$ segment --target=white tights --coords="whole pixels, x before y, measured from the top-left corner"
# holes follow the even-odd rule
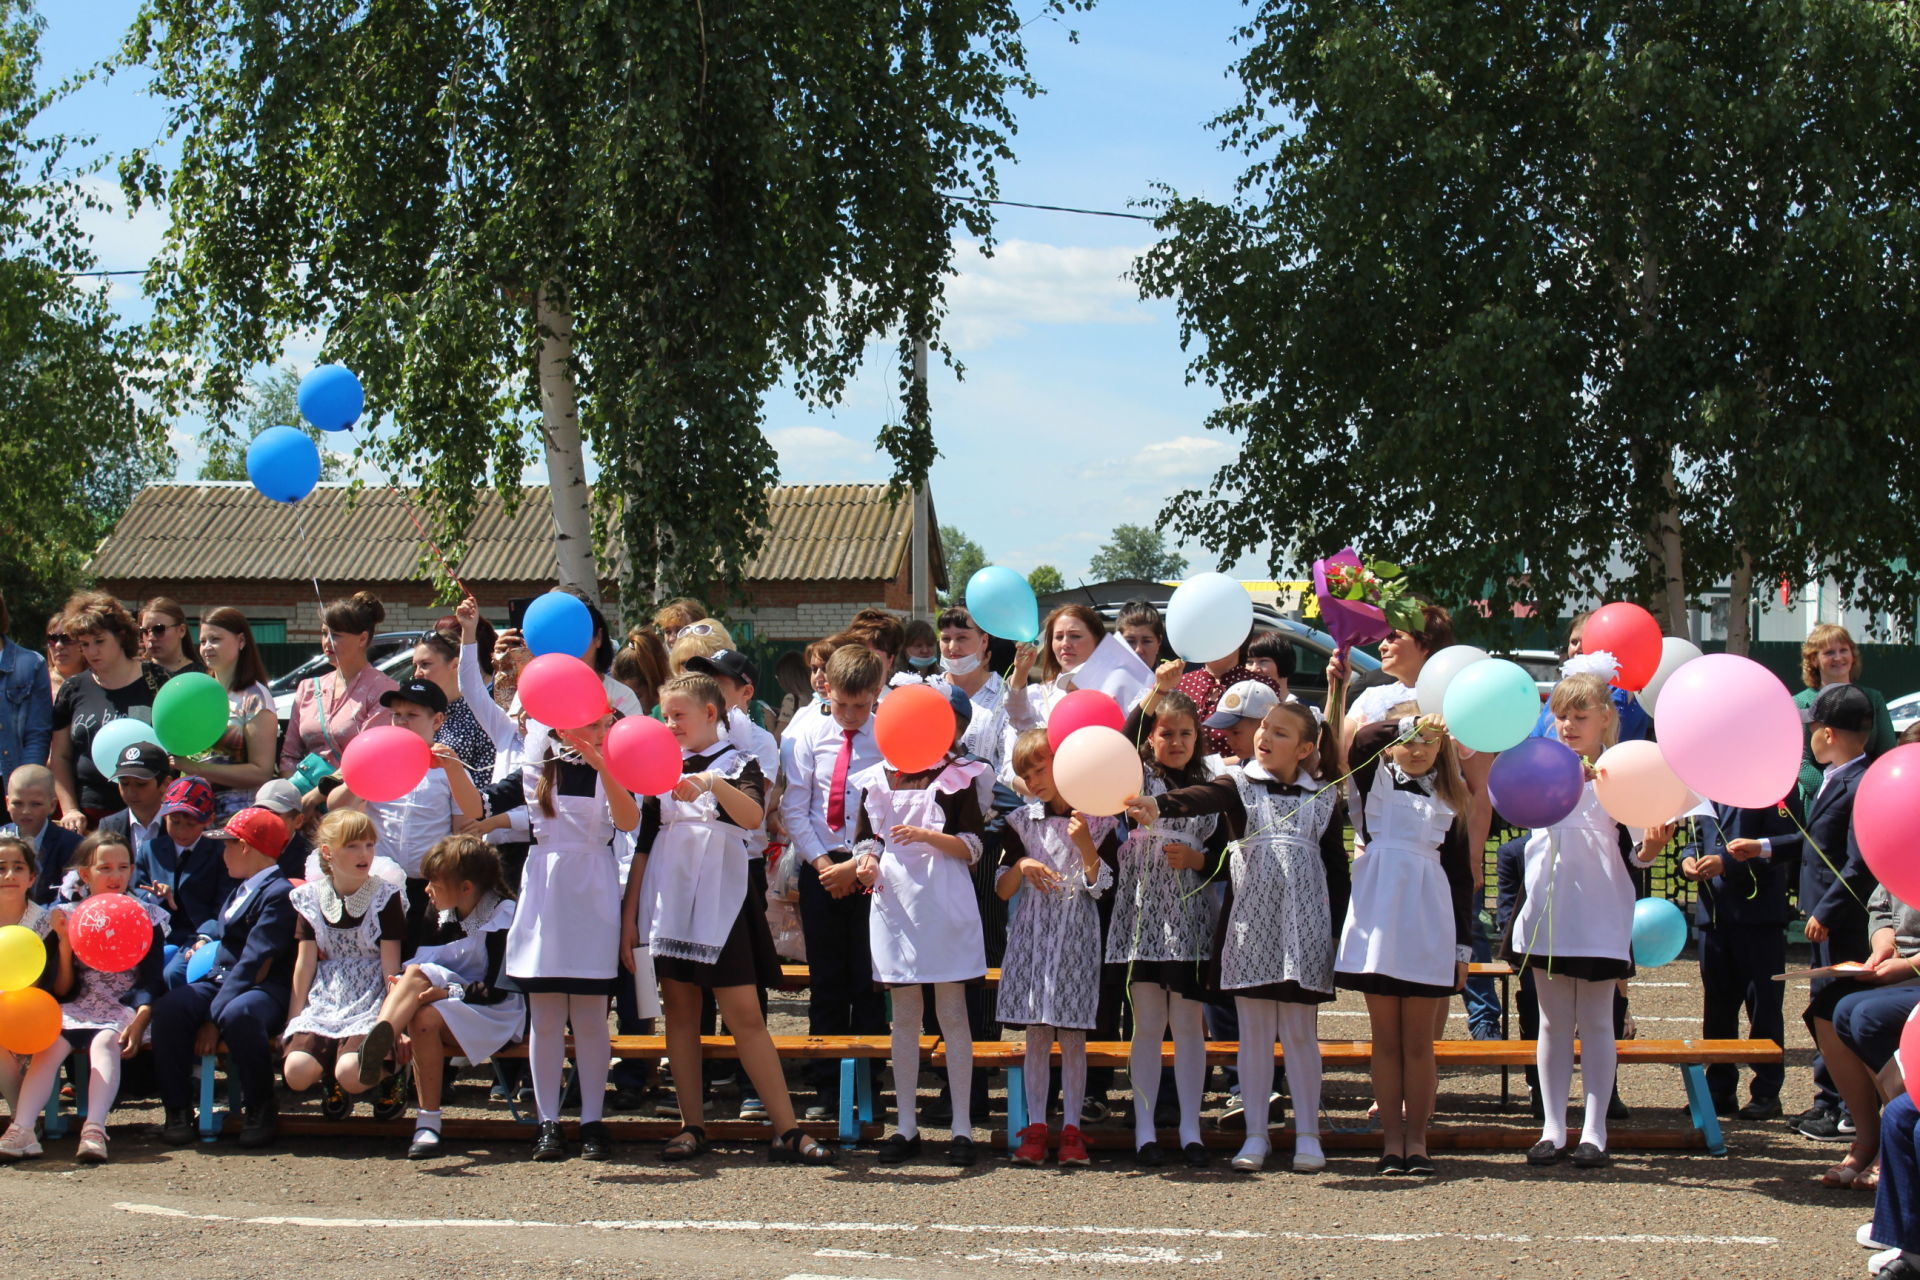
[[[1237,1060],[1247,1135],[1242,1154],[1265,1154],[1269,1149],[1269,1103],[1275,1072],[1272,1045],[1277,1037],[1283,1049],[1293,1106],[1296,1154],[1319,1155],[1319,1117],[1322,1068],[1317,1031],[1317,1006],[1256,998],[1234,997],[1239,1020],[1240,1047]]]
[[[892,989],[892,1065],[897,1108],[897,1132],[910,1138],[917,1134],[917,1086],[920,1068],[919,1036],[924,1025],[924,985],[913,985]],[[970,1111],[972,1092],[972,1039],[962,983],[935,983],[935,1012],[948,1055],[946,1072],[952,1101],[952,1134],[970,1138],[972,1127]]]
[[[114,1104],[120,1084],[122,1060],[119,1030],[101,1030],[93,1034],[88,1050],[89,1071],[86,1122],[103,1126]],[[15,1122],[30,1128],[34,1118],[43,1110],[57,1085],[60,1067],[73,1048],[63,1033],[48,1050],[33,1055],[20,1089],[18,1103],[14,1111]]]
[[[1049,1091],[1051,1047],[1057,1037],[1061,1054],[1061,1090],[1063,1126],[1079,1127],[1084,1100],[1087,1076],[1086,1029],[1054,1028],[1046,1024],[1030,1024],[1025,1031],[1024,1075],[1029,1124],[1046,1124],[1046,1104]]]
[[[1605,1151],[1607,1142],[1606,1112],[1615,1083],[1617,1055],[1613,1018],[1614,981],[1585,981],[1535,970],[1534,977],[1540,1018],[1536,1060],[1540,1077],[1544,1119],[1541,1138],[1559,1148],[1568,1145],[1566,1116],[1568,1091],[1572,1081],[1575,1037],[1590,1031],[1582,1040],[1582,1072],[1585,1095],[1584,1124],[1581,1140]]]
[[[574,1038],[573,1056],[580,1087],[582,1124],[602,1120],[611,1054],[607,996],[539,992],[528,995],[531,1018],[529,1057],[539,1121],[546,1122],[559,1120],[565,1059],[567,1055],[566,1030],[571,1021]]]
[[[1156,1140],[1154,1116],[1161,1081],[1162,1045],[1170,1024],[1175,1048],[1175,1082],[1179,1103],[1179,1139],[1182,1146],[1200,1142],[1200,1115],[1206,1067],[1202,1002],[1189,1000],[1155,983],[1139,982],[1130,987],[1135,1027],[1129,1059],[1129,1073],[1135,1097],[1135,1147]]]

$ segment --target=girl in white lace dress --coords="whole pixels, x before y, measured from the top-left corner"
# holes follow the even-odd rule
[[[1077,814],[1059,796],[1052,777],[1053,754],[1044,728],[1023,732],[1015,742],[1011,763],[1035,801],[1008,813],[996,891],[1003,900],[1020,893],[1008,931],[996,1016],[1005,1025],[1025,1027],[1025,1087],[1029,1124],[1020,1131],[1014,1162],[1034,1166],[1045,1162],[1049,1135],[1045,1114],[1052,1044],[1060,1043],[1063,1122],[1057,1149],[1061,1165],[1089,1164],[1080,1122],[1087,1077],[1086,1042],[1098,1011],[1102,950],[1097,898],[1114,883],[1110,863],[1118,836],[1114,818]]]
[[[389,860],[375,857],[378,834],[371,819],[358,811],[342,810],[329,814],[318,827],[318,847],[308,880],[292,889],[290,901],[298,916],[294,930],[297,945],[288,1022],[282,1037],[284,1048],[283,1074],[289,1088],[297,1094],[324,1080],[327,1096],[324,1109],[329,1118],[342,1118],[352,1110],[349,1095],[366,1091],[359,1065],[361,1046],[378,1017],[389,979],[399,974],[402,942],[406,931],[406,899],[394,882],[404,885],[404,871]]]
[[[1256,733],[1254,759],[1204,784],[1176,789],[1160,797],[1139,796],[1128,806],[1128,817],[1149,825],[1165,818],[1219,814],[1235,841],[1229,846],[1230,894],[1216,941],[1218,988],[1234,995],[1240,1028],[1239,1070],[1248,1136],[1232,1167],[1246,1173],[1261,1169],[1270,1150],[1268,1105],[1274,1073],[1273,1044],[1277,1035],[1284,1051],[1295,1119],[1294,1170],[1311,1171],[1325,1167],[1319,1140],[1320,1056],[1317,1035],[1317,1005],[1333,999],[1334,921],[1344,917],[1348,870],[1338,818],[1339,790],[1316,779],[1307,767],[1312,756],[1332,761],[1338,716],[1331,716],[1325,730],[1304,704],[1279,703],[1265,714]]]
[[[1133,827],[1117,851],[1113,910],[1107,933],[1105,961],[1127,991],[1133,1009],[1134,1031],[1128,1069],[1134,1092],[1136,1163],[1149,1168],[1164,1163],[1154,1118],[1161,1084],[1162,1045],[1170,1027],[1175,1047],[1175,1085],[1179,1103],[1179,1140],[1188,1165],[1202,1168],[1208,1160],[1199,1130],[1206,1067],[1203,1016],[1206,997],[1206,961],[1211,954],[1216,915],[1212,897],[1205,890],[1225,845],[1218,816],[1204,815]],[[1198,708],[1181,693],[1164,693],[1151,699],[1142,747],[1148,796],[1207,781],[1208,773],[1201,753]]]
[[[31,901],[29,896],[37,874],[37,860],[31,845],[17,836],[0,835],[0,927],[17,925],[28,929],[44,940],[49,934],[51,924],[47,908]],[[17,1102],[21,1084],[29,1059],[0,1047],[0,1099],[4,1099],[10,1116],[18,1115]],[[25,1131],[27,1138],[32,1139],[33,1117],[28,1116]]]
[[[62,1002],[62,1036],[49,1050],[34,1055],[21,1088],[18,1115],[32,1117],[43,1108],[57,1083],[60,1065],[74,1050],[86,1053],[89,1065],[87,1111],[75,1157],[85,1164],[107,1159],[106,1121],[120,1086],[122,1060],[138,1052],[145,1038],[153,1000],[165,990],[162,969],[168,913],[150,902],[135,897],[152,924],[152,941],[136,966],[122,973],[101,973],[76,958],[67,934],[72,909],[91,894],[126,894],[133,878],[132,848],[121,837],[95,832],[76,848],[48,924],[57,944],[49,987]],[[32,1152],[13,1152],[14,1129],[10,1128],[0,1144],[0,1154],[39,1154],[36,1143]]]

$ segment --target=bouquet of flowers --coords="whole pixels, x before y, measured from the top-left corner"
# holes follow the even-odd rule
[[[1363,561],[1351,546],[1313,564],[1314,587],[1323,620],[1342,654],[1354,646],[1376,643],[1393,630],[1418,631],[1424,629],[1424,616],[1420,602],[1407,594],[1402,568],[1387,561]]]

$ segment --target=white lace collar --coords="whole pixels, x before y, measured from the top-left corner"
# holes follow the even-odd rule
[[[1408,784],[1426,795],[1431,796],[1435,794],[1435,779],[1433,770],[1419,777],[1411,777],[1395,761],[1387,760],[1383,762],[1394,784]]]
[[[329,924],[339,927],[348,919],[363,920],[381,885],[385,883],[379,876],[370,872],[365,882],[351,895],[341,896],[328,875],[323,875],[312,882],[323,917]]]

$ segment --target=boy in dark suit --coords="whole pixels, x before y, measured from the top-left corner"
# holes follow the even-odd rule
[[[1715,803],[1712,817],[1695,818],[1695,836],[1680,864],[1683,876],[1701,885],[1695,913],[1699,939],[1699,967],[1704,999],[1702,1035],[1718,1039],[1738,1038],[1739,1012],[1745,1007],[1751,1036],[1784,1044],[1784,984],[1773,979],[1786,969],[1786,926],[1792,915],[1787,892],[1797,873],[1797,855],[1785,839],[1796,832],[1793,820],[1776,809],[1742,809]],[[1755,1066],[1749,1103],[1738,1104],[1738,1066],[1718,1063],[1707,1067],[1706,1080],[1717,1114],[1756,1122],[1780,1116],[1784,1067],[1778,1064]],[[1772,852],[1774,840],[1783,842],[1780,853]]]
[[[295,914],[290,901],[291,885],[276,863],[286,839],[283,823],[266,809],[250,808],[231,816],[224,830],[210,834],[224,841],[226,870],[238,883],[217,914],[201,931],[204,946],[218,947],[213,968],[205,978],[171,990],[154,1005],[152,1040],[159,1089],[165,1112],[162,1140],[180,1146],[195,1139],[193,1062],[223,1039],[229,1049],[229,1071],[239,1080],[244,1113],[239,1143],[248,1149],[271,1144],[277,1131],[270,1043],[286,1021],[295,952]]]
[[[166,942],[177,949],[165,966],[165,980],[170,989],[184,984],[189,944],[204,932],[204,926],[215,917],[235,885],[226,868],[224,844],[206,832],[215,807],[212,789],[204,779],[185,775],[167,786],[159,813],[162,829],[146,842],[144,850],[136,850],[135,885],[168,910],[172,919]]]
[[[29,890],[30,901],[42,906],[52,906],[71,857],[83,837],[50,820],[56,807],[53,775],[44,765],[26,764],[15,768],[8,777],[5,798],[10,822],[0,829],[0,833],[17,835],[34,848],[38,870],[34,883]]]
[[[1805,837],[1797,833],[1755,841],[1773,856],[1793,855],[1799,858],[1799,901],[1814,968],[1845,961],[1864,961],[1869,953],[1866,904],[1877,884],[1852,835],[1852,813],[1856,791],[1867,766],[1866,752],[1876,716],[1871,699],[1855,686],[1845,684],[1823,688],[1810,711],[1810,750],[1824,771],[1821,783],[1807,809]],[[1819,1058],[1815,1060],[1816,1101],[1812,1109],[1795,1118],[1794,1127],[1809,1137],[1850,1140],[1853,1130]],[[1811,991],[1821,991],[1826,980],[1814,979]],[[1729,851],[1739,857],[1743,849],[1730,844]]]

